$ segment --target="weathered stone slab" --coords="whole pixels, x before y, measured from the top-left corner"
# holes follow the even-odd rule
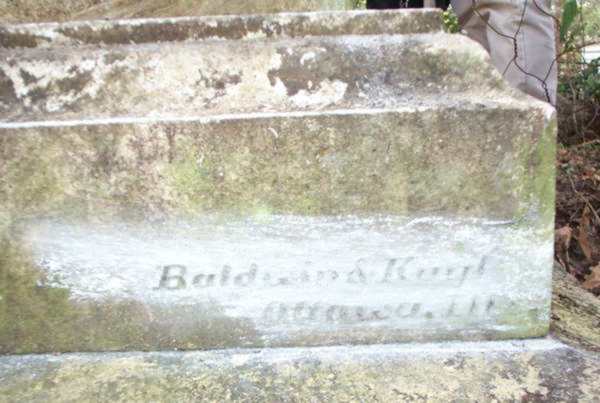
[[[553,272],[552,317],[551,330],[555,337],[571,345],[593,351],[600,352],[600,335],[598,331],[598,325],[600,321],[600,299],[580,286],[578,281],[556,263]]]
[[[423,33],[434,14],[357,12],[187,19],[182,20],[16,26],[4,29],[7,59],[1,66],[4,75],[0,152],[0,254],[0,352],[8,353],[142,349],[202,349],[238,346],[294,346],[462,339],[474,340],[542,336],[548,331],[552,260],[554,133],[551,109],[508,88],[488,62],[483,50],[469,41],[439,33]],[[117,56],[131,67],[105,70],[104,62]],[[153,33],[168,25],[165,43],[157,44]],[[233,35],[234,28],[251,23],[258,27]],[[222,26],[223,38],[203,29]],[[89,66],[89,80],[80,81],[83,66]],[[248,62],[234,64],[236,53]]]
[[[480,66],[485,55],[465,38],[456,39],[440,32],[439,13],[430,12],[382,13],[363,12],[234,17],[212,17],[176,20],[164,20],[25,25],[10,26],[0,31],[0,41],[5,47],[5,57],[0,62],[0,121],[15,122],[144,117],[149,119],[247,113],[261,113],[369,108],[397,108],[402,105],[432,104],[442,97],[458,102],[483,91],[495,91],[503,85],[496,75],[489,75],[490,67],[480,71],[471,67]],[[476,86],[465,80],[465,71],[472,70],[470,80],[481,84]]]
[[[495,342],[341,347],[219,351],[207,352],[68,354],[57,356],[18,356],[0,357],[0,401],[57,402],[109,400],[116,402],[178,401],[285,401],[303,402],[354,401],[416,401],[420,402],[477,401],[534,401],[597,402],[600,395],[600,360],[598,356],[572,349],[554,341],[541,339],[518,342]]]
[[[425,113],[388,113],[374,116],[352,115],[228,122],[138,125],[105,125],[7,130],[2,137],[2,187],[12,222],[4,249],[13,252],[4,260],[3,271],[16,276],[4,283],[4,292],[18,305],[7,305],[3,349],[63,350],[109,348],[208,347],[227,345],[275,345],[419,339],[514,337],[544,334],[547,328],[551,257],[550,194],[529,177],[542,151],[535,143],[519,148],[522,163],[508,150],[536,133],[525,129],[523,113],[512,113],[511,132],[518,134],[502,154],[484,145],[504,133],[493,126],[478,134],[467,149],[447,137],[485,127],[486,113],[462,112],[460,122],[448,123],[443,132],[434,132],[428,118],[445,120]],[[49,318],[45,302],[37,312],[30,307],[57,297],[26,291],[37,283],[39,270],[46,279],[43,289],[62,289],[54,316]],[[121,330],[91,321],[90,304],[110,321],[123,316],[128,319]],[[205,335],[203,323],[214,320],[223,323]],[[51,324],[52,332],[37,333],[37,322]],[[18,321],[24,306],[32,323]],[[375,136],[352,136],[352,132],[367,133],[377,126]]]
[[[360,7],[357,1],[350,0],[229,0],[221,2],[208,0],[64,0],[60,2],[39,0],[19,0],[0,3],[0,22],[34,22],[126,18],[193,16],[210,15],[267,13],[299,11],[338,10],[350,9]]]

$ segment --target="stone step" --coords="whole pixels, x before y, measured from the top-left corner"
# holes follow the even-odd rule
[[[0,63],[0,121],[15,122],[111,119],[127,117],[162,118],[210,116],[237,113],[262,113],[349,109],[399,108],[405,106],[427,106],[444,102],[453,106],[463,102],[484,103],[490,99],[489,93],[500,93],[507,87],[491,66],[483,62],[488,57],[479,46],[465,38],[441,33],[438,11],[376,13],[364,11],[233,17],[211,17],[182,19],[23,25],[6,27],[0,37],[6,49],[6,56]]]
[[[0,401],[55,402],[91,401],[134,402],[162,401],[268,401],[380,401],[384,402],[401,401],[438,402],[461,401],[548,401],[597,402],[600,395],[600,361],[599,356],[573,349],[552,340],[543,339],[514,342],[449,343],[414,345],[360,346],[195,352],[77,354],[0,357]]]
[[[2,36],[9,59],[2,65],[0,151],[0,353],[302,346],[444,340],[477,340],[542,336],[548,329],[552,262],[554,191],[554,122],[551,108],[508,88],[480,48],[462,37],[440,33],[431,12],[350,12],[257,16],[8,26]],[[98,64],[129,62],[108,74]]]
[[[83,20],[100,19],[190,16],[237,14],[272,13],[296,11],[347,10],[364,7],[364,2],[358,0],[230,0],[223,2],[208,0],[98,0],[91,2],[87,0],[64,0],[60,2],[41,2],[37,0],[21,0],[17,3],[13,2],[1,5],[3,12],[0,16],[0,23]]]
[[[7,274],[2,301],[8,303],[1,346],[3,351],[70,351],[116,349],[209,348],[236,345],[260,346],[303,345],[381,341],[500,338],[543,335],[547,330],[552,250],[552,175],[547,174],[552,157],[552,132],[530,121],[536,117],[518,109],[440,110],[403,112],[328,114],[226,120],[56,126],[4,129],[0,144],[3,156],[0,168],[5,227],[3,270]],[[530,141],[541,136],[542,143]]]

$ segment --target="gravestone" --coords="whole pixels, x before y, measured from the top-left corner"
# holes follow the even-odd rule
[[[0,32],[0,354],[0,401],[251,401],[438,400],[509,401],[513,400],[588,401],[599,394],[600,358],[545,338],[549,320],[553,219],[554,116],[551,108],[508,87],[479,46],[463,37],[441,32],[438,11],[390,12],[336,12],[2,26]]]
[[[478,45],[463,37],[442,33],[437,10],[402,12],[338,12],[6,26],[1,32],[0,99],[1,296],[0,353],[268,347],[522,338],[544,336],[548,331],[552,259],[554,191],[554,120],[551,108],[509,88]]]

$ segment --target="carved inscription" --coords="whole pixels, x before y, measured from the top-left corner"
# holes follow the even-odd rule
[[[162,292],[176,292],[180,290],[246,290],[264,293],[260,317],[261,322],[271,325],[313,323],[359,323],[368,322],[449,320],[453,318],[488,317],[494,312],[495,304],[493,297],[475,296],[468,292],[460,292],[465,285],[484,278],[491,258],[483,255],[475,264],[456,266],[440,266],[422,267],[415,257],[405,257],[383,260],[376,264],[365,259],[358,259],[347,270],[319,267],[311,261],[305,261],[304,266],[286,270],[260,266],[256,263],[249,263],[244,269],[236,269],[227,263],[215,271],[202,271],[186,265],[174,264],[159,267],[160,276],[154,290]],[[368,295],[366,302],[348,303],[357,294]],[[419,290],[418,297],[405,297],[403,293],[406,289]],[[298,301],[298,295],[320,289],[316,295]],[[435,286],[444,288],[445,296],[440,300],[435,290]],[[275,291],[282,290],[292,297],[289,301]],[[385,301],[380,302],[381,290],[387,295]],[[347,294],[334,294],[344,289]]]
[[[488,256],[483,256],[477,265],[465,265],[461,267],[450,267],[436,266],[428,268],[411,267],[410,263],[414,261],[414,257],[394,259],[389,259],[384,268],[374,269],[365,267],[365,259],[357,260],[354,267],[346,271],[313,268],[313,263],[309,261],[305,262],[306,268],[297,271],[290,275],[284,275],[260,268],[256,263],[251,263],[246,271],[235,273],[231,265],[224,265],[219,272],[205,273],[194,273],[187,266],[175,264],[161,267],[161,275],[156,290],[176,290],[188,288],[232,287],[270,287],[293,286],[329,286],[342,283],[362,285],[383,284],[393,284],[413,282],[443,281],[449,285],[459,287],[471,278],[478,278],[485,275]]]
[[[277,302],[270,303],[263,312],[263,320],[269,323],[276,323],[327,322],[338,322],[345,323],[383,321],[393,319],[421,319],[432,320],[438,318],[444,319],[469,315],[474,316],[490,315],[496,303],[492,298],[483,299],[476,297],[468,299],[463,299],[459,296],[455,296],[446,308],[439,312],[427,309],[426,304],[414,302],[409,303],[387,304],[377,308],[363,306],[343,305],[303,302],[292,304]]]
[[[545,268],[551,259],[551,244],[540,242],[538,232],[529,228],[473,219],[462,220],[439,217],[351,216],[329,217],[262,215],[258,217],[241,217],[216,214],[147,226],[141,223],[64,223],[52,220],[33,225],[24,236],[45,278],[44,286],[67,289],[73,303],[108,304],[123,301],[144,307],[149,319],[162,324],[173,334],[180,332],[214,332],[210,327],[217,326],[256,335],[267,345],[323,344],[351,342],[493,338],[499,335],[524,334],[547,322],[549,287],[531,287],[535,284],[549,285],[549,276]]]

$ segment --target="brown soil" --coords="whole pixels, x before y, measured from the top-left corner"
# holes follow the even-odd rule
[[[556,236],[555,241],[556,259],[563,269],[575,276],[584,288],[600,296],[600,114],[594,113],[600,106],[591,104],[574,106],[563,99],[563,106],[559,105],[559,150],[557,156]]]

